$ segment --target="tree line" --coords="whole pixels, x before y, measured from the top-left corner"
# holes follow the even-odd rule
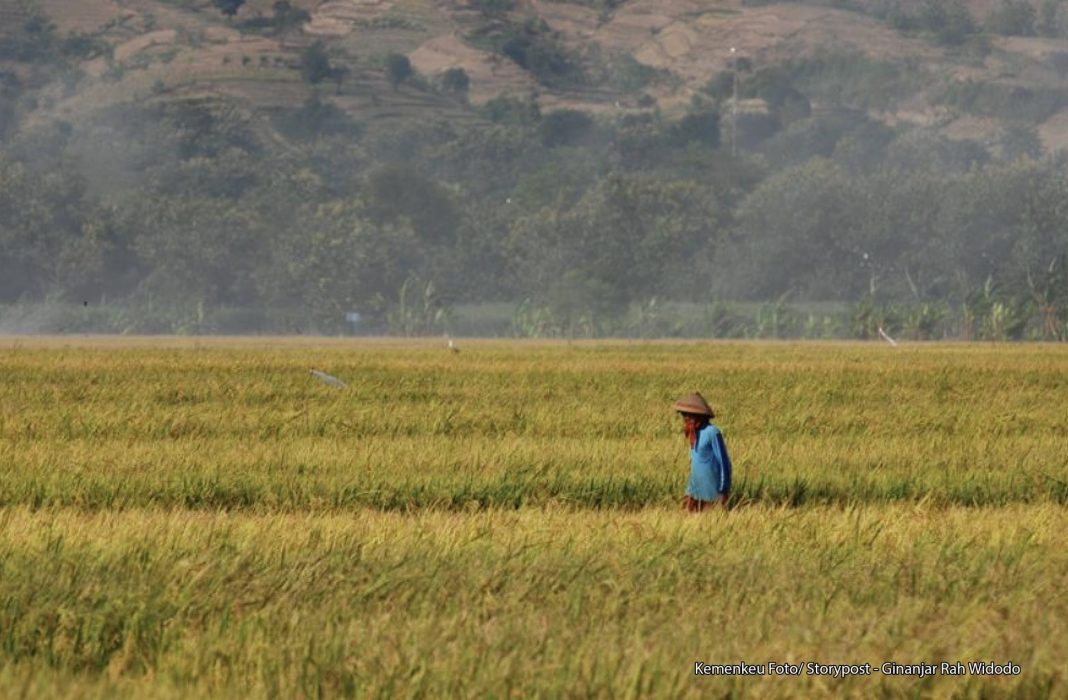
[[[367,330],[440,331],[457,305],[502,302],[514,304],[513,330],[529,334],[612,333],[626,317],[662,332],[702,332],[700,325],[645,323],[669,302],[706,304],[707,332],[788,334],[830,325],[803,311],[808,304],[833,303],[850,310],[827,335],[866,335],[879,326],[923,337],[1065,338],[1068,326],[1068,183],[1063,155],[1045,155],[1030,125],[1006,120],[997,143],[950,140],[933,130],[875,122],[864,108],[887,96],[907,96],[923,78],[921,68],[827,55],[746,71],[740,95],[759,99],[767,108],[735,114],[727,105],[736,76],[728,71],[712,77],[685,113],[667,117],[653,106],[598,115],[568,109],[542,113],[537,94],[497,97],[461,121],[417,116],[386,122],[362,121],[334,105],[327,90],[294,107],[258,111],[218,98],[117,105],[69,122],[24,119],[32,92],[13,73],[0,82],[0,230],[0,305],[48,300],[78,305],[122,304],[187,316],[221,308],[286,310],[296,330],[343,331],[355,311]],[[305,79],[328,79],[335,67],[319,45],[304,53]],[[744,323],[723,310],[724,302],[768,306]],[[411,65],[397,58],[389,69],[395,84],[408,78]],[[461,90],[467,77],[453,73],[447,89]],[[68,40],[66,52],[93,51]],[[45,27],[39,41],[55,41]]]

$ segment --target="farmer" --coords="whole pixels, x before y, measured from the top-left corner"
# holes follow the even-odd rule
[[[683,418],[684,432],[690,445],[691,471],[687,490],[682,506],[689,512],[699,512],[717,502],[726,507],[731,485],[731,462],[720,430],[710,422],[714,415],[712,409],[700,393],[695,392],[678,400],[673,407]]]

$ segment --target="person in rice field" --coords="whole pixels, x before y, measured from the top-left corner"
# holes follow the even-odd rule
[[[695,392],[676,401],[673,407],[683,419],[683,432],[690,446],[691,466],[689,483],[682,504],[688,512],[700,512],[717,503],[726,507],[731,487],[731,463],[723,437],[718,427],[711,423],[714,414],[710,406],[700,393]]]

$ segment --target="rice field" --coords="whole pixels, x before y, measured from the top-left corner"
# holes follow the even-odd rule
[[[511,697],[1065,697],[1068,684],[1068,347],[1052,345],[930,345],[466,341],[452,354],[438,340],[0,339],[0,695],[7,697]],[[733,509],[688,516],[678,508],[688,474],[688,452],[670,403],[697,388],[714,406],[734,462]],[[763,675],[697,675],[694,664],[720,665],[757,664]],[[942,672],[956,662],[994,662],[1011,675]],[[841,678],[807,663],[872,665],[868,673]],[[348,386],[334,388],[309,375],[312,368],[340,377]]]

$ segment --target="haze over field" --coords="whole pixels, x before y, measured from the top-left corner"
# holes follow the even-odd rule
[[[282,332],[584,336],[877,337],[878,328],[904,338],[1065,339],[1068,335],[1068,181],[1062,149],[1068,142],[1068,4],[1057,0],[813,0],[809,2],[653,0],[290,0],[0,0],[0,332]]]

